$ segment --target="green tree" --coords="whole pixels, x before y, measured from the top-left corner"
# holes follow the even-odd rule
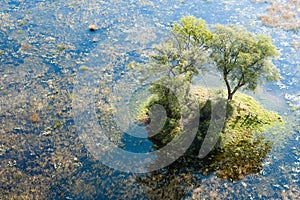
[[[154,48],[152,53],[149,58],[149,62],[139,67],[140,68],[145,79],[149,78],[152,82],[150,89],[153,96],[150,102],[146,107],[146,110],[150,110],[150,107],[156,104],[160,104],[165,108],[167,116],[166,122],[164,127],[159,134],[155,134],[151,139],[157,146],[163,146],[173,139],[176,135],[180,134],[180,118],[188,118],[183,113],[188,114],[190,110],[194,109],[195,104],[191,103],[189,92],[191,83],[194,75],[197,75],[206,63],[209,56],[207,42],[211,39],[212,35],[207,26],[204,20],[196,18],[192,16],[182,17],[179,23],[175,23],[170,30],[171,34],[169,38]]]
[[[228,96],[228,100],[232,100],[233,97],[237,90],[241,88],[252,91],[255,90],[258,84],[263,82],[263,80],[270,81],[274,81],[279,79],[279,70],[272,64],[271,59],[279,55],[279,52],[277,51],[270,38],[263,35],[256,35],[241,27],[231,25],[227,26],[218,25],[213,32],[213,36],[209,44],[211,51],[210,57],[214,62],[216,64],[217,70],[221,72],[227,88]]]
[[[199,70],[203,67],[207,60],[208,56],[207,50],[208,50],[207,42],[212,38],[212,34],[209,30],[204,20],[196,18],[192,16],[189,16],[181,18],[180,22],[172,25],[170,38],[155,47],[153,52],[150,56],[150,61],[143,70],[145,70],[148,77],[157,79],[154,83],[151,91],[161,96],[171,96],[175,93],[179,96],[188,98],[189,88],[193,76],[199,74]],[[170,88],[161,87],[159,85],[166,85]],[[179,91],[182,95],[178,95]]]
[[[161,44],[155,47],[153,53],[150,57],[150,76],[153,76],[153,74],[163,74],[166,78],[175,77],[183,74],[188,82],[191,82],[194,75],[198,74],[203,65],[207,59],[207,52],[208,46],[205,44],[211,39],[212,35],[207,26],[204,20],[196,18],[192,16],[188,16],[182,18],[179,23],[175,23],[170,30],[172,34],[171,37]]]

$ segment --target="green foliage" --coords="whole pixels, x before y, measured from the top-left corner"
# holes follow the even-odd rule
[[[181,19],[179,24],[173,24],[173,27],[170,32],[174,34],[176,39],[179,40],[188,47],[189,45],[193,45],[198,46],[198,47],[203,49],[207,48],[206,43],[212,38],[212,34],[208,28],[205,21],[201,19],[196,19],[195,17],[191,16],[186,16],[188,17],[184,17]]]
[[[181,106],[173,92],[170,88],[166,87],[161,84],[152,84],[150,91],[152,91],[154,95],[144,109],[146,112],[145,114],[149,116],[150,114],[151,107],[157,104],[161,105],[165,109],[167,117],[167,118],[164,125],[163,126],[162,130],[159,130],[159,133],[154,133],[153,134],[151,130],[149,130],[149,135],[154,134],[148,138],[158,147],[162,147],[173,139],[179,131],[179,121],[181,117],[181,112],[180,114]]]
[[[250,136],[251,138],[254,133],[260,132],[264,132],[272,127],[276,126],[277,128],[281,127],[284,123],[281,117],[277,113],[269,111],[263,109],[261,105],[251,97],[245,94],[237,93],[235,99],[229,103],[233,109],[231,116],[228,118],[222,140],[225,145],[231,141],[243,140]]]
[[[262,162],[266,157],[272,148],[272,143],[265,140],[263,132],[268,131],[275,126],[277,130],[282,128],[285,123],[280,116],[276,113],[263,109],[260,104],[251,97],[247,95],[237,92],[234,100],[229,102],[227,108],[227,115],[226,124],[222,133],[220,133],[220,142],[214,150],[204,161],[205,166],[207,166],[206,173],[217,171],[217,176],[223,179],[236,180],[242,179],[246,175],[259,172],[262,167]],[[209,101],[201,102],[201,114],[199,130],[204,137],[209,125],[209,118],[211,114],[209,108]],[[196,95],[200,97],[208,90],[200,87],[195,87],[194,90]]]
[[[207,48],[208,50],[206,43],[212,36],[204,20],[190,16],[181,18],[180,23],[175,23],[170,30],[172,34],[170,38],[154,48],[154,51],[150,57],[149,64],[143,65],[137,65],[142,74],[145,74],[145,79],[150,78],[155,79],[152,84],[150,90],[155,98],[152,99],[145,110],[149,110],[154,104],[160,104],[166,109],[167,119],[162,131],[161,132],[150,138],[156,145],[160,147],[166,144],[181,133],[181,129],[179,123],[182,114],[188,115],[190,111],[188,104],[189,98],[189,89],[193,76],[199,74],[199,73],[208,57]],[[130,64],[129,68],[133,69],[133,64]]]
[[[220,71],[227,86],[228,100],[232,99],[237,90],[241,88],[252,91],[256,89],[257,85],[263,83],[263,81],[274,81],[279,79],[279,70],[272,64],[271,60],[280,54],[272,43],[271,39],[263,35],[256,35],[241,27],[231,25],[227,26],[218,25],[213,32],[210,31],[204,20],[196,18],[192,16],[182,17],[179,23],[174,23],[171,29],[172,36],[167,40],[161,44],[156,46],[153,53],[150,57],[149,65],[143,66],[143,70],[148,77],[154,77],[161,76],[169,78],[184,75],[184,79],[191,84],[193,76],[199,74],[200,71],[207,62],[208,54],[208,49],[210,52],[210,57],[215,64],[218,71]]]
[[[219,177],[235,180],[240,179],[249,173],[256,173],[262,168],[262,161],[271,149],[271,143],[267,142],[261,134],[269,127],[282,123],[281,118],[275,113],[266,111],[251,97],[236,92],[241,88],[253,91],[263,80],[272,81],[279,79],[278,69],[274,67],[270,59],[275,58],[279,53],[268,37],[251,33],[240,27],[234,26],[216,26],[215,30],[211,33],[203,20],[188,16],[181,19],[179,23],[174,24],[171,29],[172,37],[157,46],[146,65],[137,65],[131,63],[128,67],[133,70],[136,65],[147,78],[152,78],[153,82],[150,90],[153,95],[143,108],[142,120],[147,119],[152,106],[159,104],[166,110],[167,119],[158,134],[150,133],[149,139],[159,148],[163,147],[182,133],[182,119],[187,119],[191,110],[189,102],[191,98],[190,92],[199,97],[197,99],[200,112],[199,124],[196,137],[184,155],[197,156],[203,141],[207,136],[208,130],[218,123],[224,124],[223,130],[215,133],[219,140],[213,151],[207,158],[203,159],[203,163],[208,162],[207,170],[218,171]],[[212,106],[223,103],[225,99],[219,97],[220,91],[210,91],[216,99],[212,101],[206,94],[208,89],[198,87],[190,89],[193,76],[198,75],[207,62],[209,56],[214,62],[217,69],[221,73],[226,84],[229,101],[226,108],[226,121],[222,120],[225,113],[212,110]],[[212,112],[216,117],[211,124]],[[235,93],[235,99],[231,99]]]
[[[153,53],[150,57],[150,64],[148,67],[147,74],[151,76],[159,74],[169,78],[184,74],[187,81],[190,83],[194,75],[198,74],[200,70],[205,62],[208,56],[206,51],[207,47],[206,43],[209,41],[212,35],[207,26],[204,20],[195,18],[191,16],[181,18],[180,24],[175,23],[171,29],[172,36],[167,40],[161,44],[155,47]]]
[[[181,18],[180,23],[174,23],[170,31],[172,34],[170,38],[154,48],[154,51],[150,57],[149,64],[143,65],[137,65],[142,74],[145,74],[145,79],[150,78],[155,79],[150,89],[154,97],[146,107],[144,110],[149,110],[152,105],[159,104],[165,108],[167,115],[167,119],[164,127],[162,131],[150,139],[159,146],[165,145],[180,133],[180,129],[179,120],[183,117],[181,113],[189,114],[190,109],[188,105],[189,97],[189,89],[193,76],[199,74],[199,73],[208,57],[207,48],[208,50],[206,43],[211,39],[212,35],[207,26],[204,20],[190,16]],[[133,64],[130,64],[129,68],[133,69]]]
[[[236,91],[241,88],[252,91],[255,90],[258,84],[263,82],[263,80],[272,81],[279,79],[279,71],[272,63],[270,59],[279,55],[279,52],[277,51],[270,38],[262,35],[257,36],[241,27],[235,26],[226,26],[218,25],[213,32],[213,36],[209,43],[211,51],[210,57],[215,63],[217,68],[222,74],[228,90],[228,99],[231,100]]]
[[[66,50],[66,46],[64,45],[58,45],[57,48],[59,51],[63,51]]]

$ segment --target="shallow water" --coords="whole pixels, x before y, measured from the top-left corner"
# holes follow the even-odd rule
[[[85,0],[47,1],[16,1],[2,0],[0,11],[0,124],[0,199],[84,199],[189,199],[193,198],[208,199],[212,198],[245,199],[270,198],[277,199],[299,199],[300,150],[299,146],[300,130],[299,114],[300,98],[299,84],[300,76],[300,50],[295,48],[291,43],[300,40],[299,30],[290,31],[264,26],[257,16],[265,13],[268,4],[234,0],[222,1],[164,1],[153,0],[129,1],[115,0],[107,1]],[[106,166],[87,147],[85,136],[90,137],[96,143],[101,143],[103,138],[97,135],[90,135],[97,131],[103,131],[114,144],[127,151],[143,153],[151,151],[151,142],[144,138],[134,138],[136,131],[144,128],[131,123],[137,108],[134,107],[140,99],[131,97],[132,87],[136,93],[135,77],[127,75],[126,65],[132,61],[141,61],[150,47],[168,36],[170,25],[186,15],[192,15],[203,18],[209,24],[239,24],[254,32],[271,36],[274,43],[281,52],[281,57],[273,63],[280,68],[283,79],[279,83],[265,85],[254,95],[266,108],[276,111],[288,121],[288,128],[276,135],[270,133],[266,137],[273,142],[273,148],[263,163],[264,167],[259,174],[251,174],[238,181],[221,180],[212,173],[205,175],[194,165],[187,166],[183,165],[174,170],[162,170],[157,173],[140,174],[121,172]],[[213,85],[209,76],[200,77],[200,84]],[[98,25],[99,29],[91,32],[88,27],[92,24]],[[116,130],[116,125],[128,134],[122,136],[122,131]],[[108,103],[113,103],[115,108],[108,107]],[[148,157],[154,159],[155,155]],[[136,92],[140,95],[148,95]]]

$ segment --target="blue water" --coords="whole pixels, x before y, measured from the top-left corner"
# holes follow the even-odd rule
[[[166,178],[159,182],[156,176],[149,174],[136,174],[120,172],[105,166],[91,155],[78,138],[72,117],[71,94],[77,79],[76,75],[83,73],[79,67],[86,64],[102,81],[106,75],[112,76],[111,88],[124,79],[120,71],[126,71],[126,63],[142,60],[142,52],[167,36],[171,24],[178,21],[182,16],[191,15],[203,18],[209,24],[239,24],[254,32],[271,36],[274,43],[281,52],[281,57],[273,63],[280,68],[283,79],[278,84],[268,84],[263,87],[263,91],[268,91],[273,99],[268,99],[263,103],[266,107],[271,108],[283,115],[289,121],[293,134],[287,134],[286,141],[269,154],[264,169],[258,174],[249,175],[240,181],[221,181],[212,174],[206,176],[193,172],[195,177],[200,177],[201,181],[194,181],[194,185],[202,185],[201,199],[208,198],[212,191],[217,191],[219,198],[238,199],[256,199],[261,197],[278,199],[282,198],[282,192],[291,191],[299,196],[299,178],[300,168],[299,147],[299,110],[291,111],[290,106],[300,106],[300,100],[296,98],[299,94],[300,66],[300,51],[291,46],[290,41],[299,40],[299,32],[289,31],[264,26],[258,19],[258,15],[263,14],[267,5],[244,1],[174,1],[81,1],[77,0],[57,1],[5,1],[1,2],[0,15],[0,50],[4,50],[0,57],[0,93],[1,97],[0,108],[1,134],[0,147],[7,149],[2,156],[0,150],[0,166],[4,169],[8,168],[7,174],[20,170],[27,176],[36,176],[47,177],[48,173],[56,177],[50,187],[49,195],[43,198],[60,199],[149,199],[156,197],[154,193],[149,192],[150,188],[178,188],[170,191],[176,193],[179,187],[187,188],[182,198],[187,199],[192,196],[192,192],[195,188],[173,183],[180,179],[183,174],[192,169],[181,169],[173,174],[162,170],[161,174],[166,174]],[[129,129],[122,135],[120,147],[127,151],[141,153],[153,151],[152,144],[148,139],[142,137],[136,138],[136,130]],[[27,193],[26,186],[31,187],[30,182],[23,182],[24,189],[18,189],[17,182],[9,188],[0,185],[0,198],[9,191],[9,195]],[[66,172],[60,171],[59,165],[64,162],[55,157],[65,149],[66,155],[78,156],[79,161],[67,156],[64,161],[71,160],[73,168],[65,168]],[[38,111],[43,122],[35,124],[23,118],[33,111]],[[6,111],[9,104],[18,101],[23,95],[27,101]],[[147,176],[156,178],[156,181],[145,183],[137,180]],[[90,24],[98,24],[99,30],[92,32],[87,29]],[[42,136],[47,127],[51,127],[51,137]],[[56,119],[63,123],[62,127],[52,128]],[[17,142],[13,134],[21,137],[27,142]],[[65,45],[67,50],[61,51],[57,50],[57,45]],[[17,161],[17,165],[9,168],[8,161]],[[47,108],[40,108],[45,101],[50,98]],[[20,144],[24,151],[11,146]],[[42,105],[33,103],[39,98],[41,99]],[[58,87],[60,96],[53,94]],[[286,94],[293,95],[292,99],[286,99]],[[279,106],[272,104],[267,102],[280,102]],[[137,35],[130,30],[141,30]],[[143,127],[134,126],[133,129],[141,130]],[[108,65],[112,66],[108,71],[104,71]],[[6,174],[0,180],[4,184]],[[148,38],[148,33],[150,38],[144,43],[142,39]],[[24,48],[24,43],[29,45],[28,49]],[[79,84],[89,84],[88,80]],[[43,166],[40,161],[49,163]],[[150,33],[144,32],[151,27]],[[157,33],[154,38],[151,32]],[[8,79],[11,75],[15,80]],[[25,22],[20,26],[20,20]],[[91,82],[91,87],[97,84]],[[11,119],[15,123],[11,126]],[[13,95],[6,97],[7,93]],[[80,187],[76,186],[78,180]]]

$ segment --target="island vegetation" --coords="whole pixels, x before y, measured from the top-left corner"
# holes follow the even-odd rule
[[[217,69],[222,75],[227,88],[228,96],[228,100],[232,100],[233,96],[238,90],[242,88],[253,91],[257,88],[257,86],[261,80],[274,81],[279,79],[278,69],[270,62],[270,58],[275,58],[279,53],[272,43],[271,39],[263,35],[259,35],[257,36],[241,27],[227,26],[218,25],[213,32],[213,37],[209,44],[211,51],[210,56],[215,63]]]
[[[151,108],[158,104],[164,107],[167,117],[166,122],[158,127],[164,127],[157,133],[153,133],[149,128],[149,138],[158,150],[182,133],[183,116],[181,110],[188,114],[192,112],[191,104],[192,96],[196,96],[200,113],[198,130],[195,139],[184,156],[195,159],[199,159],[198,154],[211,124],[212,108],[212,104],[217,104],[221,102],[226,102],[225,114],[222,129],[214,134],[218,141],[212,152],[199,162],[205,163],[202,167],[203,174],[218,170],[218,177],[234,180],[239,179],[248,174],[260,172],[262,165],[262,161],[271,149],[271,143],[264,140],[262,133],[269,127],[283,123],[282,119],[278,114],[264,109],[252,97],[238,92],[240,90],[248,90],[253,91],[264,81],[274,81],[279,79],[279,70],[272,64],[271,59],[275,59],[279,54],[270,38],[249,32],[242,27],[231,25],[227,26],[219,25],[213,26],[212,31],[204,20],[190,16],[181,18],[180,23],[175,23],[170,30],[172,36],[155,47],[150,59],[144,64],[135,64],[143,76],[141,80],[153,80],[150,90],[153,95],[142,107],[139,119],[141,123],[150,124],[153,116]],[[219,72],[226,86],[226,90],[223,88],[215,89],[192,85],[193,78],[207,70],[212,70]]]

